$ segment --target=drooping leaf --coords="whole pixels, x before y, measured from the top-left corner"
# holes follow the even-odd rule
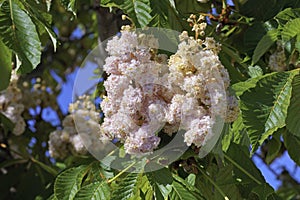
[[[285,131],[283,134],[284,144],[288,152],[290,157],[299,165],[300,165],[299,148],[300,150],[300,138],[294,135],[288,131]]]
[[[40,62],[41,54],[41,44],[37,33],[36,28],[31,19],[20,7],[14,0],[10,1],[5,1],[0,8],[0,37],[5,45],[14,51],[18,56],[22,63],[19,71],[23,73],[29,72],[35,68]]]
[[[263,143],[265,139],[278,129],[284,127],[287,114],[287,111],[290,101],[292,89],[292,81],[297,72],[294,71],[284,73],[275,73],[272,75],[259,80],[256,85],[256,87],[249,90],[243,93],[241,97],[241,107],[243,119],[243,123],[245,124],[252,146],[252,153],[257,149],[259,145]]]
[[[81,166],[77,167],[68,169],[60,174],[56,179],[54,185],[54,193],[58,200],[70,200],[74,199],[75,196],[81,186],[81,184],[86,172],[86,166]]]
[[[300,137],[300,122],[299,118],[300,114],[300,76],[299,74],[295,76],[292,83],[292,95],[290,105],[288,109],[288,113],[286,121],[287,127],[290,132],[295,135],[299,137]]]
[[[0,81],[1,79],[0,87],[0,91],[6,89],[8,86],[10,81],[12,66],[12,54],[11,50],[10,50],[5,46],[1,40],[0,41],[0,64],[1,62],[0,69],[1,73],[0,74]]]
[[[29,13],[32,18],[33,22],[36,26],[40,35],[45,34],[47,34],[50,38],[52,42],[54,49],[54,53],[56,50],[57,44],[57,40],[56,35],[52,29],[51,25],[52,21],[52,17],[49,13],[43,12],[41,5],[33,1],[22,1],[22,5],[26,8],[27,12]]]
[[[90,200],[94,199],[97,200],[101,200],[110,199],[110,191],[109,187],[106,182],[97,182],[99,181],[92,183],[81,188],[80,189],[77,193],[74,198],[74,200]]]
[[[254,51],[254,53],[252,57],[252,65],[256,64],[261,57],[262,56],[264,55],[277,39],[278,31],[277,29],[273,29],[273,30],[268,31],[262,38],[258,43]]]

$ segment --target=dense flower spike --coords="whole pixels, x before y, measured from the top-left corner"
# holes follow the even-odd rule
[[[10,83],[7,89],[1,92],[0,93],[0,112],[13,122],[15,126],[12,132],[16,135],[21,135],[25,130],[26,123],[25,122],[22,116],[22,114],[24,110],[24,106],[22,102],[22,94],[17,84],[18,77],[16,73],[16,71],[12,71],[12,73]]]
[[[188,145],[194,144],[199,147],[204,145],[213,135],[212,128],[218,115],[228,122],[233,121],[239,112],[236,98],[228,93],[228,89],[230,81],[228,73],[219,60],[218,55],[221,46],[215,42],[213,38],[206,38],[206,40],[195,39],[188,36],[187,32],[183,32],[179,37],[181,41],[175,54],[171,56],[168,62],[165,55],[155,55],[158,47],[158,41],[152,36],[123,30],[120,37],[115,37],[108,42],[107,50],[109,54],[104,69],[109,75],[104,85],[108,94],[100,105],[105,115],[104,122],[101,126],[101,133],[106,137],[115,138],[123,143],[127,154],[139,154],[151,152],[159,145],[160,139],[157,132],[162,131],[170,135],[180,128],[186,130],[185,141]],[[206,26],[200,24],[199,30],[203,31]],[[194,21],[198,20],[194,17]]]

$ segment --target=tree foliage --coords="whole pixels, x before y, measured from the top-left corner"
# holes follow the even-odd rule
[[[285,170],[275,173],[282,182],[278,189],[272,188],[254,162],[252,158],[257,157],[269,167],[286,152],[299,167],[300,131],[299,118],[300,108],[300,8],[300,1],[255,0],[251,1],[234,0],[231,8],[222,0],[200,2],[196,0],[185,1],[175,0],[116,0],[90,1],[69,0],[51,1],[0,0],[0,89],[3,93],[10,83],[11,72],[17,70],[20,77],[18,83],[25,107],[22,116],[26,122],[25,132],[20,137],[12,134],[15,124],[3,112],[4,108],[0,107],[0,166],[1,174],[0,199],[102,199],[189,200],[198,199],[298,199],[300,192],[300,186],[296,179]],[[48,145],[49,133],[57,129],[62,129],[64,118],[67,114],[66,108],[60,107],[56,97],[67,92],[60,87],[72,79],[72,73],[78,69],[86,55],[101,41],[117,33],[123,24],[133,23],[137,28],[153,27],[166,28],[182,32],[186,29],[190,35],[194,34],[187,20],[191,14],[207,14],[208,25],[205,36],[214,37],[222,46],[219,58],[229,73],[231,81],[231,89],[238,98],[240,110],[238,119],[231,123],[225,124],[221,136],[212,151],[205,158],[198,158],[198,149],[193,146],[188,149],[183,156],[169,165],[158,170],[149,172],[129,173],[130,167],[120,171],[114,169],[97,160],[90,154],[82,156],[68,154],[65,159],[54,159],[49,156]],[[279,42],[284,52],[286,70],[279,72],[273,72],[269,60],[278,50]],[[103,83],[99,83],[95,96],[104,95]],[[121,14],[127,14],[127,20],[121,21]],[[109,163],[113,163],[115,158],[107,156]],[[145,161],[145,168],[149,167]]]

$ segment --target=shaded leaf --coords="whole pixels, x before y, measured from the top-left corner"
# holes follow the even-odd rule
[[[267,164],[269,164],[277,157],[279,152],[280,152],[281,146],[282,142],[281,144],[280,137],[281,132],[280,130],[273,134],[273,135],[272,139],[266,144],[268,149],[265,160]]]
[[[273,193],[274,193],[274,190],[269,184],[265,183],[256,187],[252,190],[252,193],[254,193],[258,196],[260,200],[267,200],[269,196]]]
[[[234,166],[234,174],[236,178],[240,180],[243,185],[249,184],[248,188],[251,192],[251,187],[253,187],[257,185],[257,184],[261,184],[265,182],[263,177],[261,173],[257,168],[249,156],[248,149],[247,147],[243,147],[239,145],[232,143],[225,156],[226,160]]]
[[[163,168],[158,170],[150,172],[146,174],[148,178],[149,181],[154,189],[155,195],[158,199],[166,199],[171,191],[172,190],[171,185],[173,181],[172,175],[170,171],[166,168]]]
[[[172,185],[172,189],[169,195],[170,197],[170,199],[175,200],[198,200],[198,198],[196,197],[182,185],[179,183],[175,181],[173,181]]]
[[[287,131],[286,130],[283,134],[284,144],[288,152],[290,157],[299,165],[300,165],[299,148],[300,150],[300,138],[294,135]]]
[[[258,43],[254,51],[254,53],[252,57],[252,65],[253,65],[264,55],[277,39],[278,31],[277,29],[273,29],[273,30],[268,31],[262,38]]]
[[[1,73],[0,74],[0,81],[1,79],[0,87],[0,91],[6,89],[8,86],[10,81],[12,66],[12,54],[11,50],[8,49],[0,39],[0,64],[1,62],[0,69]]]
[[[288,113],[286,121],[287,127],[290,132],[295,135],[299,137],[300,137],[300,118],[299,120],[300,112],[300,76],[298,73],[293,80],[292,85],[292,95],[290,103],[288,110]]]
[[[76,14],[76,0],[61,0],[61,4],[65,7],[66,10],[72,12],[75,16]]]

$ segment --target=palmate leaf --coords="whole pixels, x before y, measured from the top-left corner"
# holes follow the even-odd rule
[[[79,167],[73,168],[68,169],[60,174],[56,179],[54,185],[54,194],[58,200],[73,200],[80,187],[83,179],[86,173],[87,166],[79,166]]]
[[[299,137],[300,137],[300,117],[299,119],[300,113],[300,76],[299,74],[295,76],[295,77],[292,84],[293,88],[292,89],[292,96],[289,108],[288,109],[288,113],[286,121],[287,127],[288,130],[293,134]]]
[[[74,198],[74,200],[103,200],[110,199],[110,191],[109,187],[106,182],[97,182],[99,181],[92,183],[81,188],[77,193]]]
[[[257,82],[256,87],[250,89],[245,92],[240,96],[241,102],[241,106],[243,121],[249,135],[250,141],[252,145],[252,152],[254,152],[264,141],[266,139],[276,130],[285,126],[285,122],[287,114],[287,110],[289,105],[292,91],[292,81],[297,72],[298,71],[290,71],[292,72],[274,73],[270,76],[261,79]]]
[[[29,72],[33,69],[40,63],[41,53],[41,44],[37,33],[36,28],[31,19],[19,6],[14,0],[3,2],[0,8],[0,37],[5,45],[14,51],[18,56],[22,63],[22,64],[19,70],[23,73]]]
[[[0,64],[1,62],[0,69],[1,73],[0,74],[0,81],[1,79],[0,87],[0,91],[6,89],[9,84],[10,80],[11,73],[12,67],[12,53],[10,49],[6,46],[4,44],[0,39]]]

